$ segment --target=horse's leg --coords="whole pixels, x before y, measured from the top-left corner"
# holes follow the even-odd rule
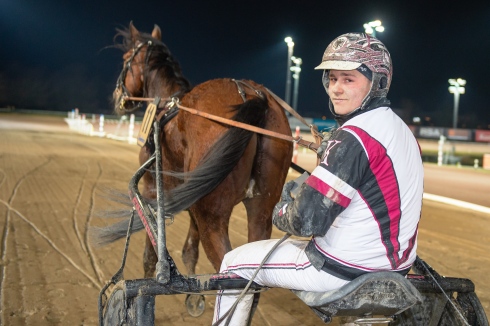
[[[154,277],[156,266],[158,259],[157,255],[148,235],[146,233],[146,239],[144,252],[143,256],[143,260],[144,278],[150,278]],[[151,182],[154,182],[153,176],[148,172],[144,176],[144,186],[142,192],[143,197],[151,199],[156,197],[154,184]]]
[[[148,235],[146,235],[145,249],[143,255],[143,260],[144,278],[150,278],[154,277],[154,275],[158,258]],[[143,176],[143,185],[141,193],[144,198],[149,199],[155,199],[156,197],[155,178],[151,172],[146,172]],[[142,165],[149,157],[149,153],[144,146],[140,151],[139,156],[139,160]]]
[[[187,270],[188,275],[195,275],[195,269],[199,256],[199,243],[200,239],[198,229],[194,215],[189,210],[190,220],[189,229],[187,237],[185,242],[182,253],[182,258],[185,266]],[[193,295],[187,294],[185,302],[188,311],[191,315],[196,317],[201,315],[204,311],[204,305],[205,300],[204,296],[197,294]]]
[[[250,184],[246,198],[242,201],[247,211],[248,225],[248,242],[269,239],[272,231],[272,214],[275,204],[279,201],[281,192],[286,178],[291,160],[290,150],[282,144],[278,144],[266,139],[262,139],[255,161]]]
[[[196,202],[189,210],[195,218],[195,222],[198,227],[200,239],[204,250],[209,260],[217,272],[220,270],[221,264],[225,254],[232,249],[228,231],[231,214],[235,205],[239,203],[243,196],[248,183],[249,178],[253,168],[257,142],[254,135],[242,156],[232,172],[223,180],[221,184],[210,193]],[[269,237],[271,227],[269,225]]]
[[[248,226],[248,242],[258,241],[270,238],[272,230],[272,224],[271,220],[272,212],[274,206],[270,207],[272,202],[277,203],[277,199],[273,201],[265,196],[259,196],[261,197],[249,198],[243,200],[243,202],[247,212]]]
[[[193,205],[189,208],[189,212],[193,218],[199,232],[200,240],[207,257],[217,272],[220,270],[221,264],[225,254],[232,249],[228,232],[230,217],[234,206],[239,203],[243,196],[244,191],[247,185],[252,168],[257,144],[256,136],[252,136],[252,139],[245,150],[241,158],[232,171],[213,191],[200,199]]]
[[[248,197],[242,201],[247,211],[248,227],[248,242],[251,242],[270,238],[272,230],[272,226],[271,217],[273,208],[277,201],[274,194],[270,196],[263,194],[268,194],[267,189],[263,184],[262,178],[268,179],[267,174],[263,174],[259,180],[253,179],[252,183],[254,184],[252,189],[247,193],[252,193],[253,198]],[[255,293],[249,320],[251,321],[260,299],[260,293]],[[254,174],[253,177],[257,178],[258,174]],[[273,182],[271,179],[269,182]]]
[[[149,235],[146,235],[146,239],[143,259],[144,277],[147,278],[153,278],[155,273],[156,265],[158,258],[156,254],[152,244],[148,236]]]
[[[209,260],[217,272],[220,270],[221,263],[224,256],[227,252],[231,250],[231,246],[228,234],[229,221],[233,207],[233,206],[227,203],[216,204],[220,202],[215,196],[211,196],[207,195],[205,200],[201,200],[190,208],[197,224],[202,245]],[[216,198],[212,199],[209,197],[214,197]]]
[[[255,160],[250,183],[246,198],[242,201],[247,211],[248,227],[248,242],[258,241],[270,238],[272,230],[272,213],[275,205],[279,200],[282,189],[291,160],[291,150],[286,146],[282,147],[278,146],[272,141],[262,138],[262,142],[258,147],[258,151]],[[260,297],[260,293],[255,293],[249,320],[249,326],[257,307]]]
[[[188,234],[182,251],[182,258],[187,270],[188,274],[193,275],[195,274],[195,267],[197,263],[199,256],[199,243],[200,239],[198,230],[195,218],[193,214],[189,211],[190,218],[190,222]]]

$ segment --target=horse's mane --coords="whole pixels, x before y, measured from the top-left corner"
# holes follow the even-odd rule
[[[152,42],[150,57],[148,59],[148,71],[163,70],[163,74],[169,83],[175,83],[179,85],[181,93],[184,94],[188,92],[192,89],[191,83],[183,76],[179,62],[175,59],[166,45],[161,41],[152,37],[150,33],[139,32],[137,41],[143,43],[150,41]],[[115,39],[122,36],[122,43],[115,43],[115,47],[120,49],[125,52],[135,48],[135,44],[132,39],[129,29],[116,29],[117,33]]]

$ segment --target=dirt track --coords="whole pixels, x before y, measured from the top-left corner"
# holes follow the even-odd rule
[[[88,241],[86,228],[106,222],[97,217],[97,212],[116,207],[101,196],[104,188],[113,188],[125,192],[129,178],[138,167],[137,158],[138,147],[109,139],[83,136],[70,132],[61,118],[36,117],[34,121],[26,121],[25,117],[0,114],[0,214],[2,230],[0,287],[1,291],[1,325],[97,325],[97,301],[100,288],[119,267],[123,246],[122,241],[103,248],[94,248]],[[443,275],[472,279],[486,311],[490,315],[490,216],[425,200],[419,236],[419,255]],[[253,325],[325,325],[288,290],[273,289],[263,294]],[[214,298],[208,296],[206,312],[197,319],[188,315],[183,304],[184,295],[157,297],[156,325],[210,325]],[[184,272],[180,259],[180,252],[187,232],[188,218],[184,213],[176,216],[174,224],[167,228],[169,249],[179,268]],[[142,267],[143,233],[132,236],[125,276],[126,280],[143,276]],[[246,223],[242,206],[237,206],[232,217],[232,241],[235,247],[245,242]],[[212,268],[202,251],[196,273],[211,273]],[[490,173],[481,173],[479,177],[487,179],[490,185]],[[278,238],[283,234],[275,229],[272,236]],[[455,192],[465,192],[461,186]]]

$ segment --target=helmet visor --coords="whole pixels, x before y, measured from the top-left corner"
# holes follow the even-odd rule
[[[314,69],[317,70],[324,69],[345,70],[353,70],[358,68],[358,67],[362,64],[358,62],[344,61],[339,61],[336,60],[332,61],[324,61]]]

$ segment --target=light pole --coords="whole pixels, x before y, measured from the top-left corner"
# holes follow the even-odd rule
[[[379,32],[383,32],[384,30],[384,28],[380,20],[376,20],[364,24],[363,26],[364,28],[366,33],[372,35],[370,36],[376,37],[376,31]]]
[[[449,92],[454,94],[454,99],[453,120],[453,128],[456,129],[457,127],[458,114],[459,100],[460,94],[464,94],[465,90],[464,86],[466,85],[466,80],[459,78],[457,79],[449,79],[448,81],[451,86],[449,86]]]
[[[293,106],[292,104],[293,109],[297,110],[298,92],[299,85],[299,81],[301,69],[300,67],[302,63],[302,59],[294,56],[292,56],[291,59],[295,64],[296,65],[290,68],[293,73],[294,84],[293,101]]]
[[[283,40],[287,43],[288,49],[287,70],[286,86],[285,95],[285,100],[287,104],[290,104],[291,96],[291,62],[293,54],[294,42],[293,42],[291,37],[287,37]]]

